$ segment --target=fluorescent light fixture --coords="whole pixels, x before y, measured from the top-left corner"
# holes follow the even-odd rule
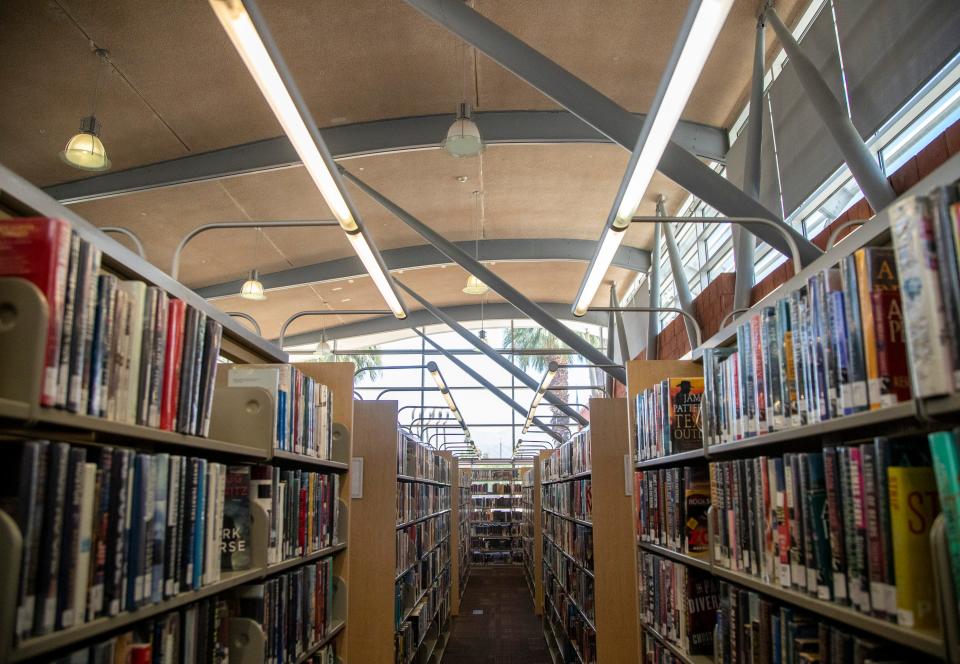
[[[626,230],[642,200],[728,14],[734,0],[691,0],[664,76],[661,80],[650,111],[645,120],[613,206],[608,216],[604,232],[576,299],[573,311],[575,316],[584,316],[595,295]]]
[[[526,420],[522,431],[522,435],[526,435],[535,417],[535,413],[542,399],[549,388],[559,368],[558,362],[551,361],[548,366],[547,370],[540,382],[536,391],[527,414]]]
[[[469,436],[469,432],[465,424],[465,422],[455,402],[451,393],[442,376],[436,363],[432,361],[427,363],[426,367],[431,376],[436,384],[438,389],[446,402],[449,409],[461,427]]]
[[[307,108],[292,79],[254,0],[209,0],[212,8],[275,115],[302,162],[330,209],[349,238],[355,250],[359,247],[352,234],[363,234],[352,207],[346,198],[342,185],[337,179],[336,166],[316,128]],[[406,313],[381,262],[359,255],[365,267],[390,308],[398,318],[404,318]],[[372,254],[371,248],[367,245],[366,250]]]
[[[586,314],[615,255],[624,237],[626,228],[618,228],[609,226],[605,229],[588,269],[588,273],[581,287],[577,297],[573,312],[575,316],[582,316]]]
[[[347,238],[388,306],[396,318],[401,319],[406,318],[407,314],[386,273],[363,232],[359,230],[346,234]]]

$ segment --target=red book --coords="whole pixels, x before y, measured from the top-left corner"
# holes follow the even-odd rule
[[[872,300],[875,335],[876,353],[881,395],[895,395],[895,402],[909,401],[911,397],[911,389],[907,363],[907,354],[905,340],[905,330],[899,290],[884,289],[874,291],[871,295]]]
[[[178,410],[180,378],[184,323],[186,311],[186,304],[182,300],[170,299],[168,306],[167,327],[161,408],[160,428],[169,431],[175,430]]]
[[[48,218],[17,218],[0,221],[0,276],[24,278],[37,286],[47,300],[49,314],[40,403],[45,406],[53,406],[56,402],[63,309],[67,279],[71,234],[71,226],[67,221]]]

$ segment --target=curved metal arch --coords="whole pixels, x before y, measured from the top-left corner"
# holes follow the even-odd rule
[[[262,336],[261,328],[257,320],[251,315],[244,312],[225,312],[229,316],[243,319],[249,322],[253,327],[255,331],[258,335]]]
[[[45,192],[62,203],[89,201],[158,188],[297,166],[301,162],[288,139],[282,136],[178,158],[46,187]],[[321,128],[320,133],[336,160],[369,155],[418,149],[440,148],[440,142],[456,117],[452,114],[436,114],[374,121]],[[566,110],[547,111],[499,111],[473,112],[472,119],[477,123],[486,144],[613,143],[610,139]],[[673,140],[701,157],[723,162],[729,146],[725,129],[681,120],[674,132]],[[645,115],[635,114],[639,123]]]
[[[99,228],[100,232],[120,234],[128,238],[134,246],[140,257],[146,259],[146,252],[143,244],[139,236],[132,230],[124,227],[114,226],[104,226]]]

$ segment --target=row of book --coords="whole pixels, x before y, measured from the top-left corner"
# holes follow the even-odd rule
[[[592,482],[589,478],[542,485],[542,509],[550,510],[559,514],[587,521],[592,520]]]
[[[39,404],[80,414],[200,436],[208,434],[222,333],[221,324],[156,287],[137,281],[123,281],[101,269],[101,250],[80,237],[67,220],[44,218],[0,219],[0,277],[26,278],[41,291],[49,307]]]
[[[575,474],[589,472],[591,468],[591,437],[590,428],[578,432],[568,441],[560,445],[555,452],[542,461],[542,467],[541,482],[548,482],[563,479]]]
[[[53,664],[140,664],[170,663],[195,664],[226,664],[229,660],[229,601],[224,598],[207,598],[183,608],[168,612],[157,618],[140,623],[136,627],[49,661]]]
[[[490,551],[477,548],[471,548],[471,562],[483,565],[498,565],[509,564],[515,562],[519,562],[518,552],[514,549],[506,550],[498,550]]]
[[[877,663],[894,664],[918,661],[916,653],[908,653],[894,645],[872,637],[866,637],[822,620],[816,615],[785,605],[779,605],[762,595],[722,581],[718,583],[719,606],[716,612],[717,637],[715,643],[715,660],[723,664],[733,664],[737,662],[755,662],[759,664],[866,664]],[[712,623],[709,638],[713,638]]]
[[[400,524],[431,515],[437,512],[450,509],[450,487],[411,482],[397,482],[397,523]]]
[[[636,460],[652,459],[702,448],[703,442],[701,411],[704,389],[704,378],[691,376],[665,379],[638,394],[635,401],[637,439]]]
[[[960,271],[958,267],[957,184],[935,190],[930,196],[905,197],[890,208],[893,247],[865,247],[809,278],[804,286],[785,295],[738,327],[736,348],[712,349],[704,354],[704,372],[707,386],[705,432],[709,444],[725,443],[769,432],[889,406],[913,398],[949,394],[960,388]]]
[[[508,510],[501,508],[489,508],[491,509],[472,510],[471,522],[473,525],[492,524],[500,524],[513,523],[518,521],[520,512],[519,507],[515,510]]]
[[[582,662],[586,664],[596,664],[596,633],[591,620],[587,619],[580,607],[563,586],[554,576],[549,567],[545,566],[543,579],[545,608],[544,612],[547,623],[553,629],[554,633],[564,635],[559,645],[564,655],[563,661],[572,662]],[[576,654],[567,651],[574,649]]]
[[[92,448],[39,440],[16,445],[20,463],[5,464],[6,474],[0,488],[5,494],[1,507],[15,518],[24,542],[17,602],[16,639],[38,636],[145,606],[218,581],[221,571],[249,567],[250,547],[228,544],[249,537],[249,507],[245,499],[228,490],[241,468],[178,455],[139,453],[129,449],[106,447]]]
[[[587,570],[593,570],[593,530],[591,526],[584,525],[566,520],[549,513],[543,513],[542,530],[544,538],[549,540],[550,544],[575,559]]]
[[[398,625],[395,635],[395,660],[397,664],[409,664],[413,658],[435,620],[444,623],[449,618],[450,604],[450,588],[449,567],[445,567],[424,593],[416,595],[417,601],[408,612],[404,603],[398,604]]]
[[[487,494],[508,495],[513,493],[515,488],[514,484],[507,482],[475,482],[469,485],[471,492],[475,494]]]
[[[471,470],[471,477],[474,482],[499,482],[510,483],[516,480],[516,474],[513,468],[486,468],[478,466],[473,466]]]
[[[697,466],[639,471],[635,473],[634,493],[637,521],[637,531],[639,540],[700,558],[706,558],[709,552],[708,531],[708,510],[710,506],[710,485],[706,466]]]
[[[476,536],[519,536],[518,524],[509,522],[505,523],[491,522],[475,522],[471,524],[471,530],[470,534]]]
[[[414,436],[402,430],[398,430],[397,453],[397,474],[401,476],[449,484],[451,480],[451,465],[449,460],[439,454],[432,448],[422,443]]]
[[[229,387],[257,387],[265,389],[271,396],[273,403],[272,449],[328,460],[333,457],[333,395],[329,387],[318,382],[294,366],[286,364],[275,364],[259,365],[248,364],[244,365],[230,365],[223,378],[218,381]]]
[[[710,655],[713,651],[714,628],[719,601],[718,586],[716,580],[711,574],[654,554],[641,550],[639,559],[640,603],[641,623],[652,629],[664,639],[689,655]]]
[[[715,518],[714,561],[725,567],[757,576],[767,583],[804,592],[907,627],[934,628],[938,623],[929,528],[940,511],[938,490],[927,442],[924,438],[879,438],[861,445],[828,447],[818,452],[720,462],[710,464],[710,489]]]
[[[231,616],[252,619],[260,626],[266,638],[264,659],[265,664],[296,664],[311,651],[315,651],[337,624],[334,612],[334,585],[333,559],[328,557],[304,565],[260,583],[243,586],[230,596]],[[331,643],[314,655],[321,661],[334,663]]]
[[[472,495],[474,505],[480,505],[481,507],[502,508],[512,508],[520,498],[520,493],[513,496],[497,496],[491,495],[487,496],[479,495]]]
[[[450,530],[450,514],[446,513],[436,518],[426,520],[396,531],[397,554],[396,559],[396,571],[398,575],[418,562],[425,554],[435,549],[437,545],[449,538]]]
[[[340,476],[333,473],[283,469],[274,466],[258,465],[250,469],[250,499],[260,505],[266,513],[268,542],[267,551],[267,563],[271,564],[307,555],[341,543],[339,530],[340,490]]]

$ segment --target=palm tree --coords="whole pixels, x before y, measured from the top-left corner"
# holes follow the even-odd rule
[[[552,382],[552,392],[565,402],[569,401],[568,383],[568,371],[564,365],[572,357],[582,360],[579,356],[568,356],[558,352],[557,354],[525,354],[513,356],[515,363],[524,371],[532,370],[536,373],[544,374],[552,361],[561,365]],[[565,350],[569,347],[544,328],[537,326],[535,327],[513,327],[505,330],[503,343],[504,347],[520,350],[538,349],[543,350]],[[589,333],[579,333],[582,337],[594,346],[599,346],[600,338]],[[551,406],[554,422],[562,419],[562,411],[555,406]]]
[[[365,369],[371,369],[363,373],[372,381],[376,380],[381,376],[381,371],[372,368],[382,366],[382,360],[380,355],[372,352],[376,349],[372,347],[359,348],[348,354],[340,354],[334,355],[331,349],[322,344],[318,350],[318,361],[323,362],[342,362],[349,361],[355,364],[356,370]]]

